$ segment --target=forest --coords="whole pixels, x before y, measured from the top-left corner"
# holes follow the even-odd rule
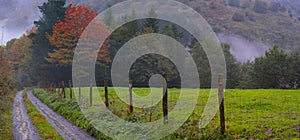
[[[2,63],[1,72],[1,85],[10,85],[8,86],[2,86],[2,93],[13,86],[19,89],[36,85],[47,86],[53,82],[57,83],[63,81],[67,81],[71,80],[73,54],[81,34],[90,21],[97,16],[97,11],[85,5],[73,5],[65,6],[65,1],[50,1],[39,7],[43,15],[40,20],[34,21],[35,25],[32,29],[27,31],[21,38],[9,40],[6,45],[1,47],[1,59]],[[300,76],[300,56],[298,51],[286,52],[276,45],[265,52],[265,55],[246,62],[238,62],[230,51],[230,45],[226,44],[222,44],[227,66],[227,88],[241,88],[245,89],[252,88],[276,88],[293,89],[298,88]],[[96,80],[98,85],[103,85],[104,78],[110,80],[110,68],[115,54],[122,46],[128,40],[141,34],[150,33],[157,33],[170,36],[180,42],[186,42],[184,35],[186,31],[172,23],[156,19],[145,19],[131,22],[121,27],[112,33],[106,44],[99,52],[98,60],[96,66]],[[147,86],[148,79],[154,74],[167,74],[169,78],[168,84],[172,87],[178,87],[180,84],[180,78],[174,65],[166,59],[150,55],[146,55],[138,59],[131,68],[130,74],[130,78],[136,86]],[[210,88],[210,66],[206,54],[199,43],[190,35],[192,41],[185,47],[196,61],[201,82],[201,87]],[[118,22],[108,11],[104,19],[103,23],[109,23]],[[163,65],[158,65],[153,70],[152,67],[157,60],[164,61]],[[135,16],[135,10],[128,16]],[[155,14],[155,9],[148,14]],[[193,53],[193,51],[200,51],[200,54]],[[126,20],[126,16],[124,18],[118,20]]]

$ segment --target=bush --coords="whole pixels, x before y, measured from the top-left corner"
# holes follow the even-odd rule
[[[232,20],[238,22],[243,22],[244,20],[244,16],[243,15],[238,13],[234,13],[233,17],[232,15]]]
[[[255,3],[253,8],[254,12],[263,14],[267,12],[268,8],[268,4],[264,1],[260,0],[255,0]]]
[[[272,2],[269,7],[269,10],[273,12],[278,12],[280,10],[281,6],[279,3],[276,3]]]
[[[229,0],[228,5],[234,7],[240,7],[240,1],[238,0]]]

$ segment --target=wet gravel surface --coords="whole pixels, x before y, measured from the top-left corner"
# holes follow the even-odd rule
[[[60,115],[56,113],[46,105],[44,104],[37,98],[33,95],[32,91],[29,91],[27,95],[29,100],[31,100],[31,101],[33,104],[47,120],[62,136],[64,138],[68,140],[93,140],[95,139],[83,130],[76,126],[72,123],[68,121]]]
[[[23,94],[24,91],[19,91],[21,92],[18,92],[14,100],[13,109],[13,131],[14,139],[17,140],[39,140],[40,138],[35,127],[31,122],[28,116],[27,111],[24,105],[23,96],[22,98]]]

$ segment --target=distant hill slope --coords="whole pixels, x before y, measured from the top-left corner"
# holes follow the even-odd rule
[[[300,10],[300,0],[178,0],[178,1],[188,5],[193,8],[206,18],[213,28],[217,33],[238,36],[240,36],[252,42],[258,42],[270,45],[271,46],[277,44],[283,49],[291,51],[292,50],[300,50],[300,23],[293,14]],[[87,1],[79,0],[75,0],[76,3],[81,2],[88,3],[92,7],[100,11],[108,5],[112,5],[119,2],[123,1],[125,0],[111,0],[108,2],[105,0],[91,0]],[[291,8],[293,11],[292,16],[291,13]]]
[[[299,21],[300,19],[300,0],[270,0],[268,1],[279,3],[284,6],[289,10],[291,11],[292,15],[294,15]]]

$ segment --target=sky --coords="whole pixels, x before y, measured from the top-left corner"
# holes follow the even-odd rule
[[[0,36],[1,38],[0,43],[1,45],[6,44],[6,42],[14,38],[18,38],[28,30],[32,28],[34,20],[38,20],[40,16],[41,15],[39,11],[38,6],[45,2],[47,0],[0,0],[0,29],[1,33]],[[2,31],[3,33],[3,42],[2,39]]]

